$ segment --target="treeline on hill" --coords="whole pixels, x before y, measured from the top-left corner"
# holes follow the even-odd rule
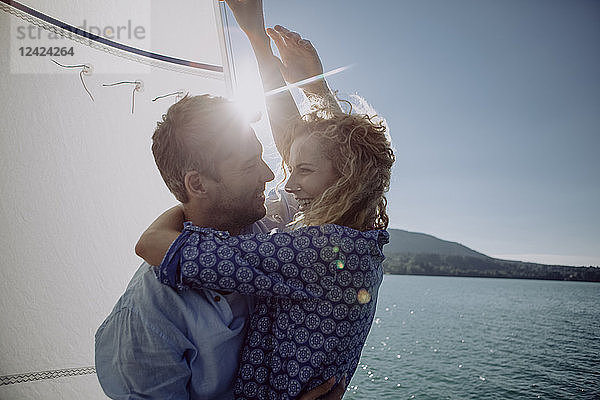
[[[403,253],[387,255],[384,265],[384,270],[386,274],[416,275],[452,276],[475,277],[508,278],[583,281],[600,282],[600,267],[581,267],[559,266],[496,259],[489,257],[477,257],[434,254],[415,254]]]

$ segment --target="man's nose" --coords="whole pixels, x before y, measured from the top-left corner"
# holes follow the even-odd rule
[[[263,167],[263,180],[264,178],[265,182],[269,182],[273,180],[275,177],[274,173],[266,163],[263,159],[262,161]]]

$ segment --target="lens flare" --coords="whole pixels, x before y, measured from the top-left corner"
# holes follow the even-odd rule
[[[234,103],[240,116],[244,122],[250,124],[258,122],[262,117],[261,105],[264,105],[264,98],[261,97],[261,93],[243,91],[239,91],[234,99]]]
[[[336,74],[344,71],[352,67],[352,64],[347,66],[341,67],[335,69],[303,80],[278,88],[277,88],[265,93],[265,96],[268,96],[283,92],[283,91],[288,90],[292,88],[301,86],[308,83],[318,80],[322,78]]]
[[[371,296],[369,292],[365,289],[361,289],[358,291],[357,298],[359,303],[361,304],[365,304],[371,301]]]
[[[248,123],[253,123],[259,120],[266,110],[264,91],[258,72],[250,60],[242,60],[240,66],[237,70],[237,74],[233,96],[234,104],[237,106],[239,115]]]

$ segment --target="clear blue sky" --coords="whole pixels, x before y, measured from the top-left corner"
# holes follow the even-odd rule
[[[398,156],[389,197],[391,227],[426,233],[463,244],[490,255],[509,255],[514,259],[573,264],[600,265],[600,19],[600,2],[580,0],[422,0],[416,1],[264,0],[267,25],[282,24],[309,38],[317,48],[327,70],[352,64],[352,68],[328,79],[331,87],[345,93],[359,93],[387,120]]]

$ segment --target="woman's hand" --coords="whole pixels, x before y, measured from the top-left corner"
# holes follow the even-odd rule
[[[160,265],[171,244],[179,235],[183,228],[184,216],[183,207],[180,204],[166,211],[157,218],[144,232],[138,241],[135,247],[135,253],[151,265]]]
[[[251,41],[257,37],[266,37],[265,32],[262,0],[225,0],[229,7],[232,11],[239,26],[244,31]]]
[[[301,396],[298,400],[313,400],[317,399],[324,400],[341,400],[345,392],[346,388],[346,377],[345,374],[338,384],[332,389],[335,384],[335,377],[330,378],[330,379],[319,386]]]
[[[323,67],[316,50],[309,40],[303,39],[297,32],[293,32],[282,26],[277,25],[273,28],[268,28],[267,33],[275,43],[279,51],[282,63],[281,66],[281,71],[286,81],[292,83],[323,74]]]
[[[275,43],[279,51],[281,59],[279,63],[279,67],[282,75],[287,82],[294,83],[313,77],[319,77],[318,79],[300,86],[307,96],[317,95],[318,101],[321,105],[326,106],[336,111],[341,111],[339,106],[335,97],[331,92],[325,80],[322,76],[323,72],[323,67],[319,56],[316,50],[310,41],[302,38],[297,32],[293,32],[282,26],[277,25],[273,28],[268,28],[267,33]]]

